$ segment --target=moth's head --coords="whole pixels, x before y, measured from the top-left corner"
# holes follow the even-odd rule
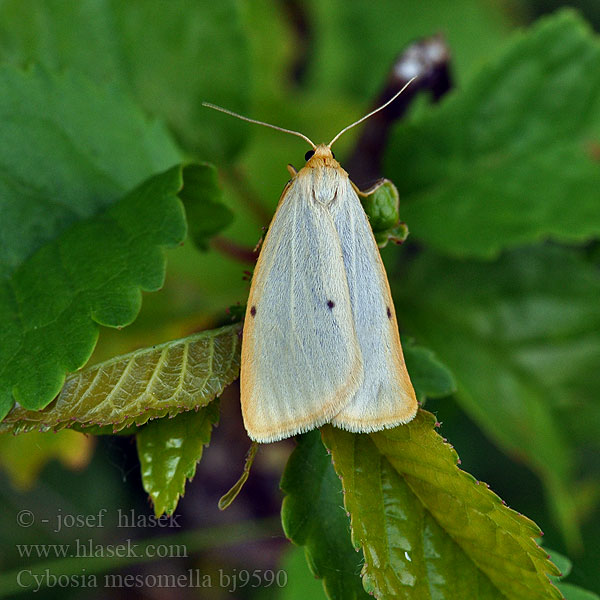
[[[339,164],[336,160],[334,154],[328,145],[320,144],[313,149],[306,152],[305,157],[306,163],[305,167],[312,168],[317,168],[325,166],[335,168],[339,168]]]

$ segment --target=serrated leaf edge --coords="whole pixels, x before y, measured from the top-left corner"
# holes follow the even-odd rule
[[[459,471],[461,477],[469,478],[475,485],[483,485],[483,492],[495,503],[504,505],[512,520],[526,527],[532,533],[530,538],[532,549],[537,555],[536,559],[545,563],[549,569],[544,574],[547,579],[556,600],[564,600],[563,595],[551,580],[549,576],[560,574],[558,567],[550,561],[550,557],[542,547],[536,542],[535,538],[540,536],[541,532],[536,524],[530,519],[507,506],[501,498],[490,489],[489,485],[479,481],[467,472],[460,469],[458,465],[460,460],[454,447],[435,432],[450,452],[453,466]],[[382,458],[390,462],[390,467],[402,477],[413,493],[422,503],[424,509],[429,515],[466,554],[473,563],[487,576],[487,574],[464,547],[436,518],[414,489],[410,482],[410,477],[403,473],[399,472],[380,449],[374,439],[373,441]],[[350,510],[347,503],[347,485],[342,476],[336,468],[333,452],[323,439],[324,444],[330,452],[333,466],[341,482],[343,492],[344,506],[350,516],[351,539],[355,549],[360,549],[364,551],[363,544],[357,532],[354,523],[356,517]],[[376,588],[369,574],[368,564],[363,567],[363,585],[369,594],[376,596]],[[420,412],[428,414],[434,428],[438,424],[434,415],[419,408]],[[494,583],[490,579],[490,583],[496,587]],[[503,591],[497,590],[503,595]],[[519,545],[523,546],[519,541]]]
[[[83,428],[94,426],[112,426],[115,433],[133,424],[141,426],[151,419],[161,418],[166,416],[173,417],[180,413],[198,407],[193,407],[188,404],[183,403],[157,408],[146,408],[137,414],[127,415],[122,419],[92,420],[80,420],[74,417],[53,424],[39,420],[33,421],[10,421],[10,413],[4,421],[0,423],[0,433],[6,433],[11,432],[17,434],[33,431],[58,431],[77,424]],[[134,359],[160,350],[161,358],[165,351],[183,342],[186,357],[189,351],[189,345],[205,338],[210,338],[210,372],[213,372],[215,340],[218,336],[227,331],[231,331],[234,342],[230,356],[224,371],[229,372],[236,355],[240,343],[239,333],[242,325],[238,323],[233,325],[228,325],[215,330],[204,331],[188,337],[170,341],[154,346],[115,357],[91,367],[86,370],[97,370],[97,374],[84,395],[88,394],[100,372],[114,364],[130,359],[127,366],[112,390],[102,402],[106,402],[117,391],[122,379],[123,375]],[[232,383],[238,376],[237,369],[221,381],[216,389],[211,392],[209,401],[220,395],[225,387]],[[69,382],[80,378],[81,371],[68,376],[61,391],[53,403],[58,404]],[[31,417],[45,414],[43,409],[39,411],[28,411]],[[161,361],[159,357],[152,378],[155,374]],[[203,386],[209,382],[210,374],[204,379]],[[150,381],[142,395],[148,392]]]

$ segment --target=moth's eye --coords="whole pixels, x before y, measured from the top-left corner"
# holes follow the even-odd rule
[[[313,151],[315,150],[310,150],[306,152],[305,157],[305,161],[307,161],[311,158],[312,158],[315,152]]]
[[[335,153],[332,152],[332,156],[334,160],[336,157],[335,158]]]

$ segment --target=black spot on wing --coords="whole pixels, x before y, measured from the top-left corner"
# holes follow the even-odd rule
[[[327,307],[328,305],[329,310],[332,310],[335,305],[335,304],[332,300],[328,300],[327,303]]]
[[[391,319],[392,315],[390,307],[386,307],[387,309],[387,315],[388,319]]]
[[[253,318],[256,314],[256,307],[254,306],[252,306],[250,310],[250,313]]]

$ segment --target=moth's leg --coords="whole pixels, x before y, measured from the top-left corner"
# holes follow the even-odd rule
[[[372,194],[379,188],[385,184],[388,180],[384,178],[380,178],[371,186],[367,189],[363,191],[358,188],[353,182],[351,182],[353,187],[357,194],[361,197],[366,197]]]

